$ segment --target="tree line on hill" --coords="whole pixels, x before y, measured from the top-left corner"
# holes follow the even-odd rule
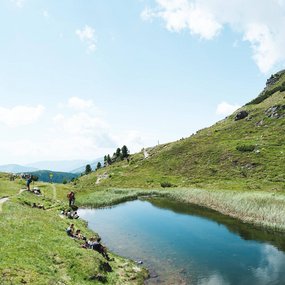
[[[112,157],[108,154],[104,156],[104,165],[102,166],[101,162],[98,162],[96,167],[95,171],[102,168],[112,164],[115,162],[121,161],[125,159],[129,160],[128,159],[129,155],[129,151],[126,145],[125,144],[122,148],[118,148],[117,147],[116,152],[113,153]],[[92,172],[92,169],[90,164],[87,164],[85,169],[85,173],[86,175]]]
[[[38,181],[54,183],[61,183],[65,184],[75,179],[80,175],[72,173],[60,172],[45,170],[38,170],[40,171],[28,172],[30,173],[19,174],[19,177],[23,178],[21,179],[26,179],[30,177],[31,177],[32,181]],[[10,179],[12,179],[14,178],[12,177],[17,175],[12,175]]]

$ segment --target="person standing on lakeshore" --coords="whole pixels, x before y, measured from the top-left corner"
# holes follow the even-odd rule
[[[69,205],[70,207],[75,204],[75,194],[72,190],[71,192],[69,192],[67,196],[69,200]]]

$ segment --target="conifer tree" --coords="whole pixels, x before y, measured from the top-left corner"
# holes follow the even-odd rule
[[[115,154],[117,158],[119,158],[121,153],[121,149],[119,148],[118,147]]]
[[[123,159],[129,156],[129,151],[126,145],[125,144],[122,148],[122,157]]]
[[[110,165],[112,162],[110,155],[108,153],[107,158],[107,163]]]
[[[97,170],[101,168],[102,167],[101,162],[98,162],[97,165],[97,169],[96,167]]]
[[[92,172],[92,169],[90,164],[87,164],[85,169],[85,173],[86,175]]]

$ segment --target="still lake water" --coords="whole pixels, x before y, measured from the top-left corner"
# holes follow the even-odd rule
[[[138,200],[124,203],[113,207],[100,209],[79,209],[79,216],[88,222],[88,227],[99,233],[104,244],[112,251],[120,255],[139,261],[143,261],[143,265],[149,269],[152,277],[145,284],[161,284],[236,285],[285,285],[285,235],[278,233],[270,233],[239,222],[234,219],[224,216],[216,212],[193,205],[187,205],[160,198],[151,198],[146,200]]]

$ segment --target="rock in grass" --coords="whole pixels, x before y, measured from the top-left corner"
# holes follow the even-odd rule
[[[243,119],[247,117],[249,113],[247,111],[243,110],[239,112],[238,112],[235,117],[234,119],[235,121]]]
[[[100,268],[99,266],[100,270],[101,270],[105,272],[112,272],[112,268],[108,262],[103,262],[100,264]]]
[[[107,281],[107,277],[103,275],[99,274],[97,274],[95,275],[90,277],[89,280],[96,281],[98,281],[102,283],[106,283]]]

